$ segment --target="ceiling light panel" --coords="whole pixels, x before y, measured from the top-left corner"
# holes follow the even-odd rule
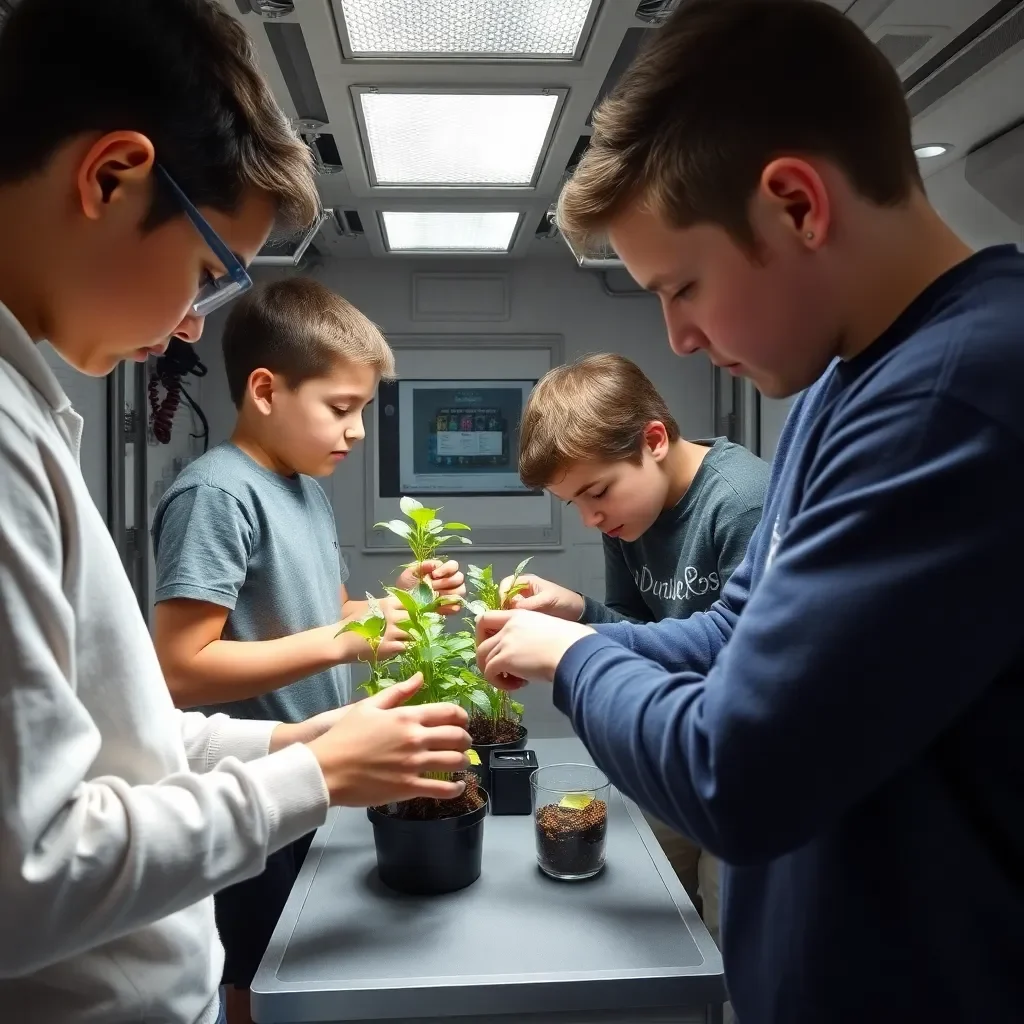
[[[349,57],[456,57],[498,59],[573,59],[579,54],[596,0],[340,0]]]
[[[472,94],[436,92],[388,91],[356,89],[357,107],[366,145],[372,185],[377,186],[527,187],[534,184],[565,90],[550,90],[518,94],[496,93]]]
[[[519,212],[501,211],[387,211],[381,213],[386,247],[390,252],[482,252],[505,253],[509,251],[521,216]]]

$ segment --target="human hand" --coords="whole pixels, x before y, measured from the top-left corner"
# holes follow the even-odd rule
[[[466,591],[464,574],[460,570],[459,563],[453,559],[443,563],[433,559],[419,563],[404,570],[396,582],[397,589],[411,590],[422,580],[426,581],[437,595],[460,599],[441,604],[437,609],[440,614],[452,614],[460,610]]]
[[[410,637],[398,624],[408,621],[408,614],[396,597],[388,595],[376,600],[385,621],[385,630],[377,645],[376,660],[382,662],[402,653]],[[340,662],[365,661],[373,660],[373,650],[368,640],[355,632],[344,632],[337,635]]]
[[[489,611],[477,619],[477,664],[487,681],[499,689],[510,690],[518,689],[531,680],[552,681],[563,655],[580,639],[595,632],[591,627],[575,622],[567,622],[553,616],[529,610]]]
[[[463,793],[464,783],[424,777],[426,773],[449,773],[464,770],[469,764],[466,752],[473,744],[465,727],[469,718],[461,707],[447,703],[401,706],[422,686],[422,677],[417,675],[343,709],[344,713],[319,737],[308,743],[323,772],[332,805],[367,807],[420,797],[451,799]]]
[[[541,612],[572,622],[579,622],[584,612],[584,600],[582,595],[535,575],[523,575],[517,579],[513,576],[506,577],[500,584],[500,592],[503,602],[508,591],[514,583],[523,589],[513,596],[509,603],[511,608]]]

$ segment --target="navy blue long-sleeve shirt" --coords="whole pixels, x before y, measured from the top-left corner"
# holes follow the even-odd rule
[[[741,1024],[1021,1024],[1024,1012],[1024,258],[1012,246],[978,252],[934,283],[861,356],[835,365],[794,404],[776,455],[761,525],[718,604],[683,621],[605,626],[572,647],[558,668],[554,695],[596,761],[622,791],[723,859],[723,949],[730,995]]]

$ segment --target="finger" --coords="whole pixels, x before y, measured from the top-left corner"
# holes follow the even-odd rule
[[[424,727],[421,737],[425,752],[454,752],[460,756],[473,745],[466,730],[460,726],[449,724],[443,724],[431,727]]]
[[[365,701],[378,708],[387,709],[398,707],[414,695],[422,685],[423,681],[422,675],[418,673],[409,679],[396,683],[372,697],[365,698]]]
[[[495,643],[487,653],[485,661],[485,667],[481,666],[481,671],[487,681],[497,688],[508,691],[520,688],[526,684],[526,680],[510,671],[511,666],[509,657],[502,647],[500,635],[494,638]]]
[[[438,750],[425,751],[416,758],[416,766],[419,773],[434,772],[456,772],[468,769],[469,765],[469,760],[464,750],[444,749]]]
[[[548,598],[543,593],[525,593],[516,595],[512,602],[514,609],[538,611],[544,611],[549,603]]]
[[[448,560],[442,564],[440,563],[433,563],[435,567],[430,570],[431,577],[436,580],[442,580],[453,576],[459,573],[459,563],[454,560]]]
[[[476,633],[478,644],[499,632],[510,619],[512,612],[508,611],[489,611],[478,617],[476,625]]]
[[[430,576],[441,566],[441,562],[436,559],[429,559],[415,565],[412,570],[419,578],[423,579]]]
[[[456,704],[449,702],[437,702],[439,703],[422,704],[409,709],[412,718],[421,725],[427,728],[433,728],[443,726],[454,726],[462,729],[468,722],[468,714],[463,708]],[[473,744],[469,740],[462,749],[467,749]]]
[[[465,790],[465,783],[461,781],[447,781],[424,778],[410,780],[408,794],[400,799],[411,799],[419,796],[442,800],[454,799],[462,795]]]
[[[460,572],[453,573],[453,575],[441,578],[432,577],[431,581],[434,588],[437,593],[449,593],[454,590],[464,589],[465,581],[464,575]]]
[[[476,652],[476,660],[479,669],[486,674],[487,666],[495,651],[499,642],[499,634],[496,634],[483,640],[479,640],[480,634],[478,628],[478,640]]]

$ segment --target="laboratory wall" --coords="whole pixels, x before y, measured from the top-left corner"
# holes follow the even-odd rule
[[[711,370],[703,355],[681,360],[670,352],[658,303],[650,297],[611,297],[603,291],[599,274],[579,270],[573,262],[550,259],[507,264],[494,271],[479,261],[471,264],[404,261],[327,261],[306,271],[349,299],[388,333],[408,335],[495,334],[562,334],[566,360],[593,351],[617,351],[633,359],[650,375],[662,392],[686,436],[703,438],[711,433]],[[333,477],[324,481],[335,510],[341,547],[351,570],[350,590],[355,596],[390,579],[395,567],[396,555],[364,552],[363,451],[358,448]],[[539,554],[532,563],[537,572],[596,596],[603,596],[603,558],[599,535],[583,528],[571,507],[563,513],[562,550]],[[210,372],[194,390],[210,420],[211,444],[227,438],[235,416],[227,391],[220,352],[221,316],[209,320],[198,353]],[[549,698],[544,694],[527,694],[532,729],[539,735],[565,734],[567,721],[551,709]],[[485,296],[498,294],[493,288],[478,288],[481,272],[499,278],[505,301],[488,307]],[[510,571],[521,554],[480,554],[480,560],[493,561],[498,572]],[[465,287],[459,288],[459,275],[468,275]],[[476,295],[481,301],[464,301],[468,295]]]

